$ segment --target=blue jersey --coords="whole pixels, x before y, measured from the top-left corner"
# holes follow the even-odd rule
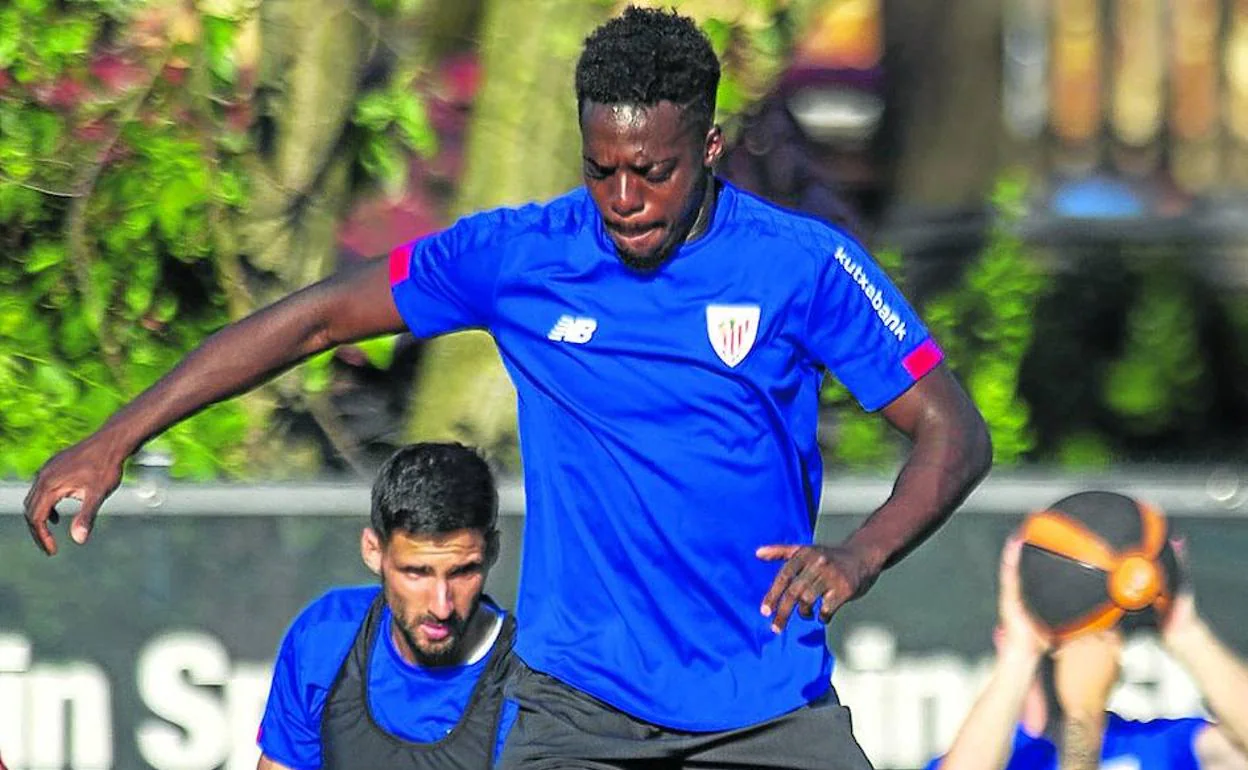
[[[333,589],[307,607],[292,624],[280,647],[258,740],[262,753],[293,770],[312,770],[321,767],[321,726],[325,702],[371,604],[379,590],[379,586]],[[464,666],[420,667],[406,661],[394,646],[390,629],[392,614],[384,608],[372,656],[367,688],[370,710],[379,728],[404,740],[423,743],[438,742],[450,732],[467,708],[474,685],[485,670],[490,656]],[[504,703],[495,755],[501,750],[502,740],[515,718],[514,704]],[[481,611],[502,614],[501,609],[482,601]]]
[[[1100,766],[1106,770],[1199,770],[1199,764],[1194,752],[1195,734],[1208,723],[1201,718],[1161,719],[1146,721],[1126,720],[1110,712],[1107,721]],[[1015,732],[1012,753],[1005,770],[1058,770],[1058,752],[1053,742],[1046,737],[1028,735],[1020,725]],[[928,764],[928,770],[939,770],[940,757]]]
[[[516,388],[527,506],[515,650],[527,664],[642,720],[678,730],[715,731],[755,724],[806,704],[829,689],[831,664],[822,624],[794,616],[784,634],[774,635],[758,608],[779,567],[753,555],[762,544],[810,544],[821,490],[821,462],[815,434],[822,368],[827,366],[869,411],[890,403],[939,362],[942,355],[896,289],[853,239],[826,223],[775,207],[725,184],[710,227],[654,273],[633,271],[620,261],[587,192],[581,188],[547,204],[481,213],[391,254],[391,278],[396,306],[415,335],[427,337],[471,326],[490,330]]]

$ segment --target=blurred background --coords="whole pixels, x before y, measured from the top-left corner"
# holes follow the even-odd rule
[[[482,447],[505,481],[506,557],[491,579],[500,600],[513,598],[523,507],[512,392],[488,337],[473,332],[421,343],[403,334],[322,354],[255,393],[208,410],[147,445],[88,548],[47,561],[28,543],[19,512],[27,481],[50,455],[88,433],[211,331],[347,264],[373,258],[478,209],[552,197],[579,183],[572,67],[585,34],[625,5],[609,0],[7,0],[0,4],[0,750],[9,768],[254,768],[254,737],[273,651],[289,618],[330,584],[368,581],[356,550],[373,469],[408,440],[453,438]],[[844,224],[868,244],[919,309],[989,422],[997,453],[994,474],[953,523],[832,624],[838,682],[866,749],[880,768],[915,768],[946,746],[982,680],[990,647],[997,549],[1020,515],[1074,490],[1100,486],[1158,501],[1189,540],[1201,606],[1228,643],[1248,653],[1240,560],[1248,529],[1248,1],[1229,0],[690,0],[666,3],[698,19],[725,62],[719,114],[730,141],[722,175],[777,202]],[[885,498],[905,446],[831,379],[824,388],[820,441],[829,471],[820,533],[834,538]],[[1192,712],[1201,706],[1185,677],[1146,637],[1133,644],[1118,707],[1137,716]]]

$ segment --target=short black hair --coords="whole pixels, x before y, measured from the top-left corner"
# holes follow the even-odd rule
[[[575,78],[578,114],[583,111],[586,102],[651,106],[668,100],[684,109],[689,117],[708,130],[713,122],[721,67],[708,39],[693,20],[674,11],[629,6],[622,14],[606,22],[589,35],[577,64]]]
[[[396,530],[416,535],[435,535],[466,529],[478,530],[488,537],[495,531],[498,512],[498,496],[494,477],[487,463],[473,450],[458,443],[423,442],[406,446],[397,451],[382,465],[372,488],[371,527],[385,543]]]

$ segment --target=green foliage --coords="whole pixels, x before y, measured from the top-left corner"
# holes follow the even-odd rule
[[[373,9],[383,16],[407,16],[419,12],[425,4],[425,0],[370,0]]]
[[[362,134],[360,163],[370,177],[378,179],[386,190],[393,194],[401,190],[406,178],[407,152],[413,152],[423,157],[430,157],[437,153],[438,145],[437,136],[429,121],[423,101],[410,85],[411,77],[396,75],[386,87],[373,90],[361,97],[356,106],[352,121]]]
[[[19,0],[0,8],[0,68],[10,84],[0,92],[0,427],[0,477],[28,477],[56,451],[91,432],[126,401],[177,364],[184,354],[239,311],[238,295],[228,296],[237,275],[234,228],[249,200],[248,168],[255,168],[251,135],[236,119],[248,96],[240,87],[239,35],[256,3],[247,3],[235,16],[201,12],[183,3],[156,7],[140,0],[77,0],[71,3]],[[366,95],[355,112],[360,166],[389,186],[401,184],[408,150],[428,155],[436,152],[436,137],[409,77],[395,76]],[[173,457],[175,477],[203,478],[255,469],[244,439],[256,431],[241,403],[227,401],[171,429],[152,443]],[[96,79],[89,68],[106,24],[109,49],[140,74],[112,86]],[[309,361],[300,380],[307,395],[325,393],[331,382],[329,354]],[[385,368],[393,359],[394,337],[360,344],[370,363]],[[166,24],[165,34],[129,36],[130,25],[141,12],[146,26]],[[420,3],[411,0],[377,1],[380,12],[407,13]]]
[[[1019,393],[1019,373],[1033,338],[1036,307],[1048,282],[1019,233],[1017,225],[1025,209],[1026,180],[1017,174],[1007,174],[998,181],[991,199],[997,216],[984,249],[967,271],[959,287],[925,305],[924,318],[945,351],[949,364],[957,373],[984,416],[994,441],[994,462],[1006,465],[1019,463],[1035,445],[1028,406]]]
[[[187,349],[226,321],[209,222],[246,203],[238,153],[223,149],[216,138],[223,132],[219,103],[233,97],[233,71],[226,66],[235,20],[205,18],[203,39],[190,47],[191,61],[206,61],[216,78],[202,93],[165,78],[171,49],[129,51],[147,76],[119,93],[102,88],[83,72],[99,29],[106,23],[125,24],[139,3],[83,1],[66,5],[25,0],[0,12],[0,60],[26,88],[11,88],[0,100],[0,279],[0,476],[28,477],[53,453],[97,427],[129,397],[172,367]],[[175,458],[174,475],[198,478],[240,470],[244,417],[236,404],[211,408],[159,439]],[[45,92],[58,84],[77,98],[48,103]]]
[[[1092,432],[1080,431],[1065,437],[1059,445],[1056,458],[1058,464],[1069,468],[1082,470],[1105,469],[1111,464],[1113,453],[1105,437]]]
[[[720,120],[727,121],[740,113],[765,94],[788,61],[803,19],[818,4],[817,0],[686,0],[680,7],[681,12],[690,14],[700,20],[700,25],[721,61],[722,71],[717,96],[717,103]]]
[[[957,287],[927,302],[920,313],[947,356],[945,361],[957,374],[983,414],[993,438],[996,463],[1013,464],[1023,460],[1034,445],[1029,409],[1019,393],[1019,371],[1033,339],[1035,308],[1048,283],[1016,230],[1024,209],[1025,180],[1010,174],[1000,180],[991,198],[997,217],[987,244],[966,271]],[[820,395],[824,405],[835,409],[836,441],[830,452],[835,462],[851,468],[884,467],[895,460],[897,447],[882,419],[858,411],[844,387],[830,378]],[[900,254],[884,249],[875,256],[882,267],[896,277],[900,271]],[[1094,449],[1086,442],[1071,447],[1071,454],[1092,456]]]
[[[1110,366],[1103,384],[1104,402],[1121,420],[1129,432],[1148,435],[1179,427],[1182,421],[1199,411],[1207,373],[1200,346],[1192,288],[1174,270],[1161,269],[1147,272],[1141,295],[1128,315],[1124,355]]]

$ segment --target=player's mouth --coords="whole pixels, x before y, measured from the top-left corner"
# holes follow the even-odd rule
[[[449,624],[438,623],[429,621],[425,621],[420,624],[419,628],[423,636],[431,641],[436,642],[443,641],[451,636],[453,632],[453,627]]]
[[[619,249],[632,253],[644,253],[658,246],[663,236],[664,228],[662,224],[655,224],[640,226],[621,226],[608,224],[607,229],[612,239]]]

